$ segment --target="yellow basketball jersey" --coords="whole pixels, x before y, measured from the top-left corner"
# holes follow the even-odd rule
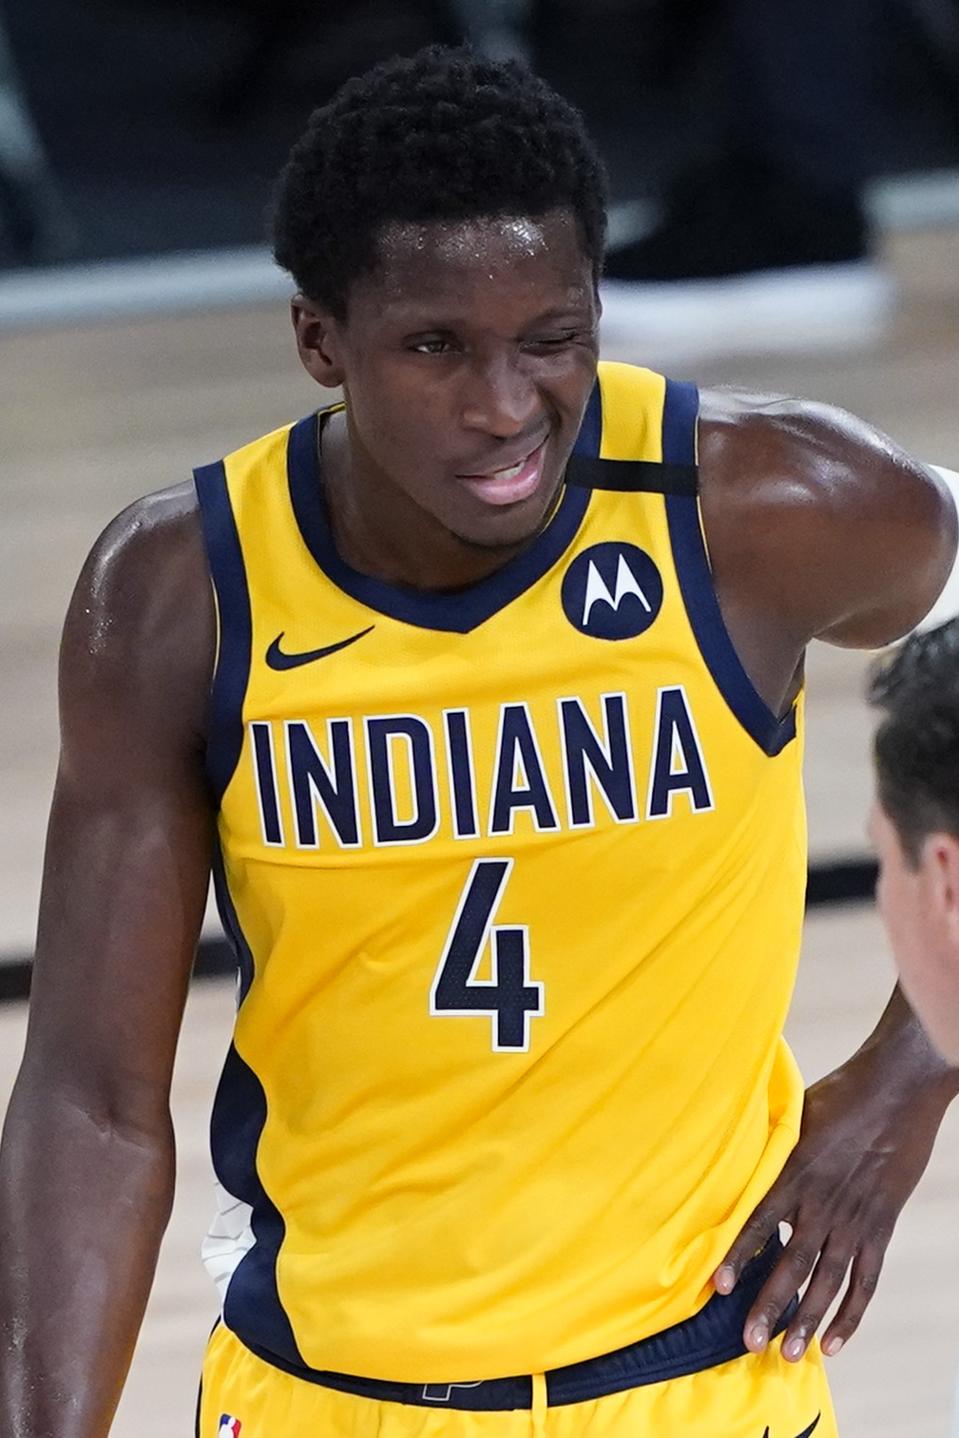
[[[798,710],[779,720],[760,699],[735,655],[713,591],[695,491],[696,389],[626,365],[602,364],[557,508],[536,541],[491,577],[453,595],[395,587],[355,572],[336,554],[324,504],[315,414],[196,472],[220,625],[209,751],[210,777],[219,800],[218,902],[238,956],[241,1003],[211,1125],[221,1208],[207,1242],[207,1260],[224,1293],[224,1321],[250,1348],[280,1365],[415,1382],[454,1382],[548,1370],[620,1347],[691,1316],[709,1296],[709,1277],[748,1214],[775,1179],[798,1135],[802,1081],[781,1036],[798,958],[806,861]]]

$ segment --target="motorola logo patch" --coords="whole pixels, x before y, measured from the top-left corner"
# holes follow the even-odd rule
[[[563,579],[561,597],[565,615],[574,628],[592,638],[615,641],[637,637],[651,627],[660,612],[663,598],[663,584],[657,565],[644,550],[624,542],[605,542],[586,549],[572,561]]]

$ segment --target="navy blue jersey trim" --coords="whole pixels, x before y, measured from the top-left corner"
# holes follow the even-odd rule
[[[794,706],[780,719],[761,698],[742,665],[728,633],[718,602],[701,527],[697,498],[684,495],[667,495],[665,501],[671,544],[684,603],[700,652],[733,715],[767,755],[776,756],[796,737],[796,711]],[[664,460],[669,463],[688,464],[695,462],[698,395],[695,385],[668,381],[663,424]]]
[[[236,961],[239,984],[238,1001],[242,1003],[252,983],[254,975],[254,962],[251,950],[242,932],[228,887],[220,844],[218,837],[213,844],[212,875],[215,899],[223,930]]]
[[[253,1339],[289,1363],[302,1364],[303,1360],[277,1290],[277,1260],[285,1235],[285,1221],[265,1190],[256,1167],[257,1150],[267,1117],[267,1098],[259,1079],[231,1042],[215,1096],[211,1120],[211,1148],[214,1171],[226,1190],[234,1197],[250,1205],[254,1243],[237,1266],[228,1285],[222,1320],[245,1344]],[[215,891],[222,924],[236,955],[240,978],[240,1003],[245,999],[254,975],[254,958],[241,928],[223,870],[222,857],[217,853],[214,863]]]
[[[692,383],[675,381],[667,379],[664,399],[662,445],[662,457],[665,465],[697,466],[697,428],[699,408],[698,387]]]
[[[695,1373],[730,1361],[747,1353],[742,1338],[745,1321],[756,1296],[783,1251],[777,1235],[744,1270],[732,1295],[715,1295],[694,1316],[668,1329],[613,1352],[546,1372],[548,1405],[564,1406]],[[460,1383],[401,1383],[311,1369],[279,1359],[267,1349],[246,1344],[257,1357],[309,1382],[375,1400],[424,1407],[474,1411],[502,1411],[532,1407],[532,1378],[524,1375],[470,1383],[465,1377]],[[775,1324],[773,1338],[785,1330],[799,1305],[795,1297]]]
[[[546,1374],[549,1406],[574,1404],[653,1383],[665,1382],[727,1363],[747,1353],[742,1337],[747,1317],[757,1294],[778,1262],[783,1247],[777,1233],[743,1271],[732,1295],[714,1295],[693,1317],[638,1342],[597,1358],[566,1366]],[[773,1339],[785,1331],[800,1303],[796,1296],[780,1316],[771,1332]]]
[[[252,618],[243,556],[228,490],[224,462],[219,462],[197,468],[194,473],[207,555],[217,599],[219,638],[217,661],[208,709],[206,768],[214,797],[219,805],[239,760],[243,743],[243,706],[250,673],[252,637]]]
[[[342,560],[335,548],[323,496],[317,444],[318,415],[310,415],[292,428],[288,445],[288,476],[292,506],[301,534],[318,565],[338,587],[371,609],[417,627],[447,632],[466,633],[482,624],[540,580],[568,548],[579,528],[589,504],[589,491],[567,486],[549,523],[525,550],[485,580],[453,594],[404,589],[360,573]]]

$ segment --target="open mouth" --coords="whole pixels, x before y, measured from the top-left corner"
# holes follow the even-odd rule
[[[514,465],[482,475],[462,475],[456,476],[472,493],[485,502],[496,505],[513,504],[529,497],[536,489],[541,478],[546,440],[544,439],[535,451]]]
[[[528,462],[529,456],[514,465],[496,470],[489,478],[498,478],[503,479],[516,477]]]

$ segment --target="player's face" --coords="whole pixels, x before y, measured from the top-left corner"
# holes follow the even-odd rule
[[[396,225],[380,238],[380,267],[351,287],[347,322],[333,326],[329,341],[340,367],[348,402],[353,468],[358,484],[368,471],[404,494],[420,516],[468,544],[493,547],[514,545],[533,535],[543,523],[559,487],[595,377],[599,309],[592,276],[572,215],[559,211],[540,218],[501,218],[463,222]]]
[[[959,1064],[959,858],[959,841],[947,834],[931,834],[923,844],[918,867],[911,866],[893,823],[877,800],[869,824],[880,867],[877,900],[899,970],[903,991],[939,1052],[952,1064]]]

